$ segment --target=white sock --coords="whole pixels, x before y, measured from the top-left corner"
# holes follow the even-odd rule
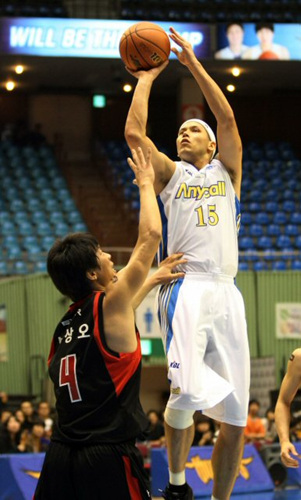
[[[212,495],[211,498],[211,500],[220,500],[218,499]]]
[[[169,470],[169,480],[170,484],[172,484],[176,486],[180,486],[185,484],[186,480],[185,470],[181,472],[177,473],[174,473]]]

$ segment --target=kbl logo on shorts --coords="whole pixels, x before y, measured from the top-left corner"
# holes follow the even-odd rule
[[[177,361],[172,361],[169,366],[170,368],[174,368],[179,369],[180,367],[180,363],[176,362]]]

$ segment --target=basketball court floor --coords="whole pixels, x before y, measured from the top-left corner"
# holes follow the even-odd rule
[[[249,494],[237,495],[236,494],[231,496],[231,500],[301,500],[301,486],[297,488],[285,489],[277,490],[273,492],[262,492]],[[201,500],[210,500],[210,495],[205,497],[195,497]],[[153,500],[161,500],[162,497],[153,497]]]

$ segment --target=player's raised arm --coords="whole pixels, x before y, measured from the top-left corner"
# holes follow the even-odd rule
[[[294,397],[301,383],[301,349],[296,349],[293,353],[288,363],[287,372],[282,382],[275,410],[275,422],[281,446],[281,458],[283,463],[288,467],[293,467],[295,468],[299,466],[299,462],[296,458],[300,458],[294,446],[290,440],[290,425],[291,413],[290,408]]]
[[[190,43],[186,41],[183,37],[172,28],[170,28],[171,33],[170,38],[179,46],[181,50],[174,48],[171,49],[177,56],[180,62],[187,67],[195,79],[201,90],[209,106],[217,121],[217,138],[219,149],[219,158],[229,172],[235,189],[238,196],[240,195],[240,189],[242,170],[242,145],[233,111],[225,96],[219,87],[215,82],[208,74],[201,63],[196,57]]]
[[[130,323],[133,319],[133,310],[132,303],[133,299],[143,284],[147,276],[157,250],[161,236],[161,221],[157,202],[153,184],[155,176],[151,161],[151,148],[148,149],[146,158],[145,159],[141,147],[136,150],[132,150],[132,155],[133,159],[128,159],[129,164],[135,174],[136,179],[136,183],[139,188],[140,200],[140,215],[137,242],[132,255],[127,265],[117,276],[117,280],[112,282],[106,289],[106,297],[104,303],[105,318],[107,326],[105,330],[110,337],[114,336],[123,335],[126,317]],[[123,328],[115,328],[119,321]]]
[[[146,71],[130,71],[130,73],[138,79],[138,81],[133,96],[131,105],[128,114],[125,127],[125,138],[130,148],[136,148],[140,145],[145,155],[148,147],[152,149],[152,160],[155,172],[155,183],[154,185],[156,194],[160,193],[170,179],[175,169],[175,165],[173,161],[169,159],[166,155],[158,151],[155,145],[147,135],[146,131],[148,116],[148,106],[151,89],[154,81],[160,73],[164,70],[168,63],[168,61],[159,66]]]

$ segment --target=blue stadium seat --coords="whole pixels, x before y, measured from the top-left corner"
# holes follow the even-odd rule
[[[263,235],[263,230],[261,225],[257,224],[251,224],[249,227],[249,234],[250,236],[259,237]]]
[[[281,234],[281,230],[279,225],[277,224],[271,224],[267,226],[267,235],[272,236],[279,236]]]
[[[275,178],[271,180],[270,185],[271,188],[275,189],[279,189],[283,185],[283,181],[279,177],[275,177]]]
[[[257,253],[255,249],[253,248],[247,248],[247,249],[243,251],[243,254],[244,260],[249,262],[256,261],[257,259]],[[240,251],[240,255],[242,255],[241,253]]]
[[[23,221],[23,222],[19,224],[18,233],[22,236],[30,235],[34,233],[34,230],[32,224],[28,221]]]
[[[256,271],[263,271],[268,270],[268,265],[263,261],[257,261],[255,262],[254,262],[253,266],[253,270]]]
[[[36,261],[40,259],[41,257],[41,248],[39,244],[34,245],[28,246],[27,251],[27,257],[29,261]]]
[[[254,201],[248,204],[248,208],[250,212],[257,212],[261,211],[261,204],[257,202]]]
[[[282,249],[287,249],[291,248],[291,240],[289,236],[285,235],[282,234],[277,238],[276,243],[277,248]]]
[[[273,201],[267,201],[266,206],[265,204],[266,211],[270,213],[274,213],[279,210],[279,206],[277,202]]]
[[[284,233],[285,234],[289,236],[298,236],[300,232],[299,231],[298,226],[294,224],[289,224],[285,226]]]
[[[285,261],[283,260],[277,260],[273,262],[272,263],[272,270],[275,271],[283,271],[287,269],[287,265]]]
[[[72,211],[68,212],[68,216],[67,216],[69,224],[78,223],[83,223],[83,220],[81,215],[78,211],[74,210],[76,211]]]
[[[258,202],[262,201],[263,198],[265,198],[265,194],[259,189],[251,189],[251,190],[248,195],[248,199],[253,201]]]
[[[54,229],[54,235],[58,237],[61,237],[67,235],[69,232],[70,234],[70,229],[69,225],[63,222],[58,222],[60,223],[57,223]]]
[[[48,216],[45,212],[41,210],[36,210],[38,211],[33,212],[31,216],[31,219],[34,224],[37,224],[43,222],[47,222],[48,218]]]
[[[290,222],[293,224],[295,224],[300,225],[301,223],[301,212],[295,212],[291,214],[290,218]]]
[[[40,242],[41,247],[43,251],[47,251],[48,252],[50,248],[51,248],[54,243],[56,238],[53,236],[46,235],[46,236],[41,237]]]
[[[37,236],[32,234],[33,235],[28,235],[23,237],[22,242],[22,247],[26,250],[31,247],[34,246],[38,246],[39,244]]]
[[[239,262],[238,270],[241,271],[246,271],[250,270],[249,264],[246,262]]]
[[[11,260],[20,259],[22,256],[22,250],[18,244],[14,244],[16,245],[9,245],[11,246],[7,248],[7,256],[6,254],[7,259]]]
[[[48,198],[50,199],[46,199],[44,205],[45,209],[49,212],[56,211],[58,208],[58,199],[54,198]]]
[[[54,211],[49,214],[49,221],[54,224],[58,223],[59,222],[64,222],[65,220],[64,215],[63,213],[58,211]]]
[[[297,249],[301,249],[301,235],[298,235],[294,240],[294,245]]]
[[[24,208],[24,204],[23,200],[19,199],[13,199],[10,204],[10,209],[15,212],[18,211],[23,211],[25,207]]]
[[[42,222],[44,221],[37,223],[36,228],[36,234],[40,236],[44,236],[53,234],[53,230],[49,222]]]
[[[38,261],[34,263],[34,272],[47,272],[47,265],[45,260],[41,261]]]
[[[270,224],[270,218],[266,212],[259,212],[256,217],[256,222],[261,225],[266,225]]]
[[[41,201],[37,198],[32,198],[27,201],[27,207],[29,211],[33,212],[37,211],[41,211],[43,207],[42,208]]]
[[[247,236],[242,236],[244,237],[239,238],[239,248],[243,250],[252,249],[256,248],[255,247],[254,242],[252,238]]]
[[[273,248],[273,243],[272,239],[268,236],[262,236],[258,238],[257,245],[260,249],[268,249]]]
[[[29,268],[27,262],[22,260],[17,260],[17,261],[13,263],[12,269],[12,273],[15,274],[24,275],[29,273]]]
[[[277,210],[274,214],[273,217],[273,222],[274,224],[278,224],[282,225],[286,224],[287,220],[287,215],[285,212]]]
[[[2,247],[5,249],[11,248],[9,247],[13,245],[18,245],[19,239],[16,233],[14,234],[6,235],[2,237]]]
[[[296,203],[294,201],[290,200],[286,200],[282,203],[282,207],[283,211],[287,212],[292,213],[296,211]]]
[[[72,231],[77,232],[88,232],[88,229],[85,223],[83,222],[77,222],[72,225]]]
[[[248,212],[243,212],[241,216],[241,221],[243,225],[248,225],[252,223],[252,215]]]
[[[265,261],[272,261],[277,259],[278,255],[276,250],[272,248],[264,250],[263,255]]]
[[[264,199],[267,201],[272,201],[274,202],[278,200],[279,198],[279,192],[277,189],[269,188],[263,195]]]
[[[301,271],[301,260],[293,260],[291,264],[291,269],[294,270]]]
[[[11,235],[17,235],[17,230],[15,225],[12,221],[8,220],[4,221],[3,220],[1,224],[0,225],[0,234],[4,236]]]
[[[10,274],[9,267],[6,261],[4,260],[0,260],[0,276],[6,276]]]

